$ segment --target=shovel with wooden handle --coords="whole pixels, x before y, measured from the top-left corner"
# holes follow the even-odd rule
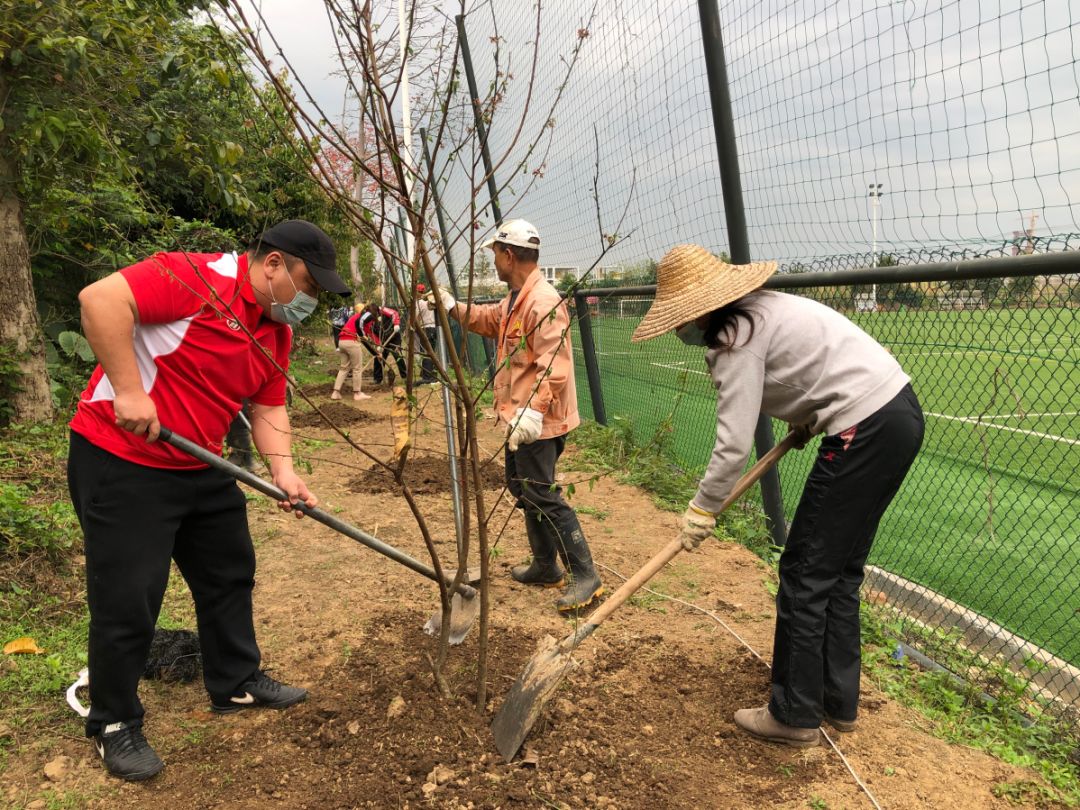
[[[439,578],[433,569],[388,544],[316,507],[309,507],[301,501],[294,505],[298,511],[429,579],[438,583]],[[288,495],[273,484],[230,462],[162,426],[159,438],[180,450],[278,501],[289,500]],[[478,592],[466,583],[460,583],[453,594],[449,643],[456,646],[464,640],[475,619],[479,607]],[[442,621],[441,607],[428,621],[424,629],[434,628],[433,634],[438,634]],[[446,586],[452,588],[452,580],[444,579]]]
[[[557,643],[548,636],[542,643],[540,651],[531,658],[512,687],[491,726],[498,751],[507,762],[513,759],[548,701],[571,666],[573,653],[607,618],[683,549],[681,540],[677,538],[669,543],[616,591],[572,633]],[[721,513],[737,500],[793,447],[802,446],[808,436],[799,429],[790,431],[783,440],[753,465],[740,479],[720,507]]]

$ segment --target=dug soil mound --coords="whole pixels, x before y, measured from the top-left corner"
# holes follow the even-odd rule
[[[407,463],[404,477],[414,494],[437,494],[451,492],[451,486],[449,466],[446,456],[430,455],[410,456]],[[369,469],[351,480],[348,484],[349,489],[355,492],[374,494],[398,491],[396,485],[390,474],[380,465],[372,465]],[[481,475],[485,490],[500,490],[504,484],[504,466],[492,460],[481,467]]]
[[[337,426],[351,425],[374,420],[376,417],[369,413],[339,401],[331,401],[320,405],[320,411]],[[319,412],[311,410],[298,412],[294,411],[290,414],[290,425],[295,428],[311,428],[315,427],[324,428],[328,427],[327,422]]]
[[[570,673],[519,759],[507,765],[494,751],[486,717],[475,709],[475,633],[452,656],[446,671],[456,699],[438,697],[424,653],[431,645],[413,614],[389,613],[373,618],[364,629],[365,641],[311,686],[311,699],[287,712],[249,715],[234,729],[187,753],[185,766],[212,774],[223,762],[244,763],[232,771],[228,794],[244,808],[266,800],[285,808],[334,808],[430,806],[460,808],[567,806],[598,808],[769,806],[801,795],[804,778],[821,778],[823,769],[841,768],[820,756],[803,756],[779,747],[765,747],[733,731],[727,719],[748,694],[763,693],[768,677],[763,665],[746,655],[722,652],[710,666],[691,660],[677,647],[666,647],[660,634],[596,641],[599,654]],[[489,642],[490,683],[510,684],[535,650],[540,633],[494,628]],[[743,780],[734,804],[717,803],[727,788],[717,785],[712,773],[717,760],[745,773],[760,771],[762,781]],[[185,802],[194,807],[211,806],[223,787],[211,781],[193,786]],[[675,767],[655,754],[682,750],[684,755]],[[778,767],[788,778],[775,779]]]

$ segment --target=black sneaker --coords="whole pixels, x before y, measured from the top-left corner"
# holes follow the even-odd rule
[[[150,746],[141,731],[141,726],[129,726],[122,722],[106,725],[101,733],[94,737],[95,747],[110,774],[129,781],[142,781],[157,775],[164,767],[164,763]]]
[[[232,713],[247,708],[261,707],[283,709],[305,700],[308,694],[307,690],[281,683],[260,670],[252,678],[238,687],[237,693],[229,698],[228,703],[221,705],[213,702],[211,708],[213,712],[221,714]]]

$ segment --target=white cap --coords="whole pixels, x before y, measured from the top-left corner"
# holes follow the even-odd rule
[[[482,244],[483,248],[491,247],[495,242],[518,246],[523,248],[540,249],[540,238],[537,229],[530,223],[522,219],[514,219],[505,221],[499,225],[494,236]]]

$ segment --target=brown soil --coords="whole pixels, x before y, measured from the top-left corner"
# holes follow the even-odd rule
[[[427,455],[410,455],[406,465],[404,479],[414,494],[424,495],[451,492],[451,479],[447,456]],[[393,479],[381,465],[373,465],[368,470],[348,482],[349,487],[353,492],[377,494],[397,491],[397,486]],[[481,476],[485,490],[499,490],[504,486],[505,473],[503,465],[492,460],[481,466]]]
[[[334,423],[340,426],[352,425],[367,421],[371,421],[374,417],[370,413],[340,401],[331,401],[318,404],[322,414],[315,410],[295,411],[290,415],[291,426],[295,428],[311,428],[315,427],[324,428],[328,426],[324,415]]]
[[[506,494],[484,493],[499,551],[491,567],[488,703],[482,715],[475,710],[477,632],[451,651],[445,670],[455,699],[439,698],[428,664],[436,645],[420,628],[438,603],[434,584],[314,522],[286,516],[265,499],[250,500],[249,510],[258,556],[255,619],[266,666],[284,680],[310,688],[309,702],[283,712],[253,711],[225,717],[210,715],[201,685],[143,682],[147,737],[167,762],[164,773],[144,785],[123,784],[106,777],[73,712],[30,733],[14,731],[0,801],[21,808],[38,799],[94,808],[351,808],[355,807],[524,808],[860,808],[872,806],[834,751],[827,747],[799,750],[761,743],[740,734],[730,719],[735,709],[765,701],[768,670],[711,617],[643,592],[620,609],[575,655],[579,665],[565,680],[526,744],[530,764],[501,762],[487,728],[494,712],[543,635],[561,637],[574,628],[551,607],[556,594],[512,583],[507,569],[528,556],[522,522]],[[866,681],[857,731],[834,737],[882,807],[994,810],[1013,806],[991,793],[997,783],[1039,779],[1031,772],[931,736],[922,717],[896,704]],[[708,609],[764,655],[771,649],[773,606],[767,587],[773,573],[741,546],[714,544],[698,553],[677,557],[649,586]],[[578,488],[574,500],[609,591],[646,561],[676,529],[678,516],[655,509],[648,494],[606,479]],[[313,466],[306,480],[325,508],[423,560],[423,544],[403,497],[371,488],[353,490],[357,453],[334,442],[304,456]],[[444,487],[416,494],[444,560],[453,549],[453,510]],[[364,404],[370,420],[358,422],[349,436],[366,448],[386,448],[391,434],[385,393]],[[429,463],[439,476],[442,427],[434,422],[417,425],[412,463]],[[481,448],[496,457],[502,435],[488,418],[481,423]],[[61,754],[73,761],[58,781],[46,781],[42,768]],[[193,620],[185,590],[170,588],[170,608]],[[330,431],[313,426],[305,435],[331,439]]]

